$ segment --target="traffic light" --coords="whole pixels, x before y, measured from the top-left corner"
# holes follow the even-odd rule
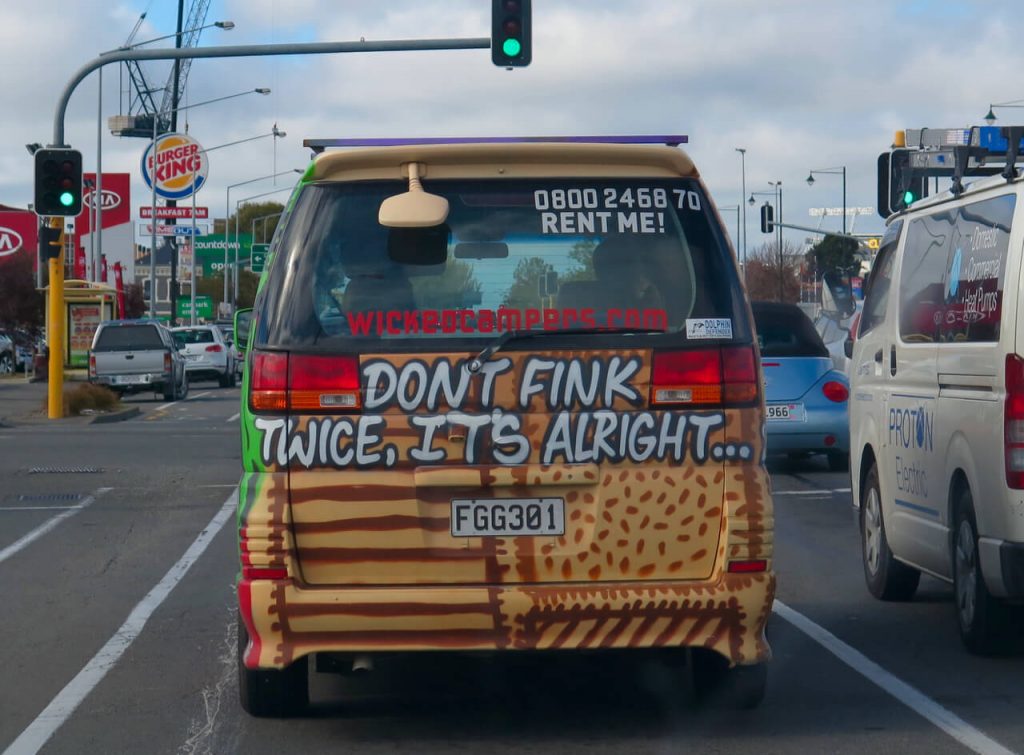
[[[883,218],[906,209],[915,202],[927,196],[927,177],[923,175],[915,175],[911,168],[910,149],[897,148],[888,153],[881,154],[878,159],[878,212]]]
[[[39,225],[38,234],[38,241],[39,261],[44,262],[50,259],[57,259],[60,255],[64,241],[63,234],[63,221],[54,219],[48,220],[44,219]]]
[[[35,151],[34,211],[41,216],[78,216],[82,210],[82,156],[78,150],[63,148],[46,148]]]
[[[761,232],[766,234],[774,232],[774,207],[767,202],[765,202],[760,209],[760,222]]]
[[[492,26],[491,43],[492,61],[495,65],[503,67],[523,67],[530,64],[532,56],[531,29],[531,0],[492,0]]]

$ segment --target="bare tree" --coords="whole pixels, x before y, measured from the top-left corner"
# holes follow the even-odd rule
[[[782,242],[781,255],[777,242],[764,243],[748,254],[745,275],[746,286],[750,300],[779,301],[794,303],[799,300],[800,288],[800,266],[803,258],[797,246],[787,241]]]

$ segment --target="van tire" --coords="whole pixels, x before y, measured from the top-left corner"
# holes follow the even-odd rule
[[[978,536],[971,492],[965,486],[956,499],[954,525],[951,544],[951,558],[953,569],[955,608],[961,639],[970,652],[980,655],[988,655],[1006,652],[1012,640],[1010,607],[990,594],[981,571],[978,549]]]
[[[837,451],[828,451],[827,456],[829,470],[833,472],[844,472],[849,470],[849,454]]]
[[[307,709],[309,700],[308,683],[308,657],[303,657],[284,669],[247,669],[243,659],[249,638],[244,622],[239,615],[238,620],[238,648],[237,659],[240,700],[242,708],[251,716],[265,718],[279,718],[299,715]]]
[[[691,673],[695,698],[698,703],[746,710],[758,707],[764,698],[767,684],[767,664],[737,665],[730,668],[728,660],[716,652],[702,648],[695,648],[690,651]]]
[[[169,402],[177,400],[177,385],[173,378],[169,382],[165,382],[163,388],[163,399],[165,402]]]
[[[864,572],[868,589],[874,597],[886,601],[906,601],[912,599],[920,581],[920,571],[897,560],[889,547],[884,525],[877,466],[873,463],[865,478],[861,491],[860,523]]]

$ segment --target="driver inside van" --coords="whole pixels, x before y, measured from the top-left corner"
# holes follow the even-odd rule
[[[649,250],[638,243],[635,237],[625,236],[611,236],[600,243],[593,251],[593,267],[600,290],[602,302],[607,302],[608,308],[633,309],[665,309],[665,301],[650,268]]]

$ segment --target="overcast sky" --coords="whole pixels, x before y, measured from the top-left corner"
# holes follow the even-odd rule
[[[309,153],[300,145],[306,137],[534,135],[687,133],[688,148],[719,207],[736,206],[741,199],[741,161],[735,147],[746,148],[746,191],[771,191],[768,181],[782,181],[784,221],[814,226],[807,208],[841,205],[841,177],[822,174],[812,188],[804,182],[811,168],[847,167],[847,205],[875,206],[875,162],[899,128],[979,125],[991,102],[1024,101],[1024,56],[1017,31],[1020,3],[1007,0],[941,2],[865,0],[535,0],[533,65],[510,72],[493,66],[486,50],[195,61],[188,79],[187,100],[198,102],[258,87],[271,87],[270,96],[251,95],[188,111],[189,132],[207,147],[270,132],[275,121],[288,137],[261,140],[211,153],[209,181],[196,200],[223,217],[227,185],[307,164]],[[135,42],[173,33],[177,0],[1,0],[0,5],[0,203],[23,207],[32,201],[32,162],[23,144],[52,142],[54,110],[60,93],[75,70],[100,52],[123,45],[141,13],[149,12]],[[489,36],[489,0],[212,0],[206,21],[232,20],[234,31],[204,30],[201,45]],[[146,140],[111,136],[105,118],[126,111],[122,72],[110,65],[103,76],[103,170],[131,172],[134,205],[147,196],[139,167]],[[87,170],[95,168],[97,153],[97,76],[94,72],[71,97],[65,140],[83,151]],[[145,64],[151,85],[161,88],[168,78],[170,62]],[[231,211],[237,199],[276,188],[270,181],[233,189]],[[748,214],[748,251],[763,242],[752,209]],[[1024,121],[1024,112],[996,108],[1001,125]],[[857,231],[880,230],[882,221],[875,215],[857,220]],[[731,233],[735,234],[736,211],[722,210]],[[786,237],[800,243],[806,234],[792,231]]]

